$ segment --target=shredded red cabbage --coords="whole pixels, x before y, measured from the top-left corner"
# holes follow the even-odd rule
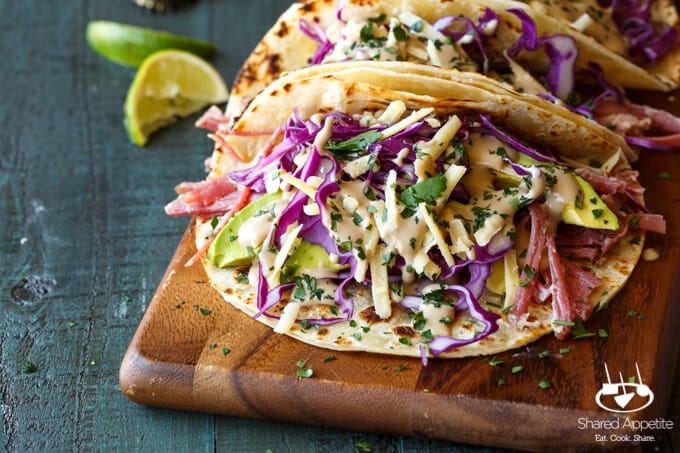
[[[485,311],[480,306],[477,299],[473,295],[470,289],[459,285],[448,285],[441,291],[457,293],[467,305],[469,313],[476,319],[484,321],[485,326],[483,330],[470,338],[462,339],[451,336],[438,336],[428,343],[429,350],[434,356],[439,355],[454,348],[460,347],[477,342],[486,337],[492,334],[498,330],[497,320],[501,318],[496,314]],[[487,278],[490,270],[486,272]],[[485,275],[481,271],[480,276]]]
[[[537,36],[537,30],[536,25],[532,18],[522,8],[511,8],[507,11],[517,16],[522,24],[522,34],[508,52],[508,56],[514,56],[522,50],[535,51],[543,47],[551,63],[547,77],[547,81],[550,91],[562,99],[566,99],[574,89],[574,78],[575,66],[579,53],[575,40],[570,36],[561,34]]]
[[[328,38],[323,28],[315,21],[312,26],[304,19],[300,18],[299,24],[300,30],[319,44],[316,51],[311,60],[311,64],[320,64],[323,60],[325,56],[333,50],[334,45]],[[340,10],[338,10],[338,17],[340,14]]]
[[[677,30],[665,24],[660,24],[652,22],[651,8],[655,0],[649,0],[645,2],[638,0],[598,0],[599,5],[612,8],[612,17],[618,29],[629,43],[629,57],[641,62],[654,63],[673,48],[677,41],[678,34]]]
[[[484,47],[484,41],[488,35],[485,31],[486,26],[493,21],[499,21],[498,15],[489,8],[487,8],[484,15],[480,18],[478,24],[474,24],[472,20],[463,16],[444,16],[436,20],[432,25],[436,29],[447,36],[460,43],[465,50],[469,52],[472,47],[475,47],[482,57],[482,73],[487,74],[489,70],[489,60]],[[447,30],[453,23],[458,21],[462,22],[466,25],[464,31],[453,31]],[[472,36],[473,43],[464,43],[460,42],[467,36]]]
[[[544,154],[512,137],[507,133],[494,126],[487,115],[481,114],[479,116],[479,120],[483,127],[473,129],[476,131],[492,135],[511,146],[517,150],[540,162],[550,162],[554,163],[558,161],[553,156]]]

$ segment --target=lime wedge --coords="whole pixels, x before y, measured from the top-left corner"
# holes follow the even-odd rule
[[[143,146],[153,132],[209,105],[225,102],[228,96],[226,84],[215,68],[204,60],[188,52],[177,50],[164,50],[151,55],[142,63],[128,92],[125,102],[125,126],[130,140],[137,145]]]
[[[125,65],[138,67],[146,57],[158,51],[172,48],[190,52],[205,58],[212,56],[215,52],[215,46],[209,42],[156,30],[108,21],[92,21],[87,25],[86,36],[91,47],[99,54],[113,61]]]

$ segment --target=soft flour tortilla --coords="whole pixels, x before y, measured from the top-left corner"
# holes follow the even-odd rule
[[[432,106],[439,111],[471,110],[486,113],[497,122],[505,123],[521,137],[546,143],[566,152],[571,158],[602,163],[621,150],[630,162],[637,160],[637,153],[630,148],[622,137],[609,129],[537,96],[517,93],[506,86],[480,74],[446,70],[431,66],[399,62],[362,62],[335,63],[308,67],[289,73],[267,87],[258,97],[253,100],[233,127],[234,131],[244,130],[257,131],[273,130],[278,125],[283,124],[296,108],[304,118],[316,112],[334,110],[359,112],[363,109],[377,109],[386,107],[392,100],[404,100],[415,106]],[[244,137],[233,135],[226,139],[230,147],[246,161],[251,161],[260,148],[269,140],[269,136]],[[213,154],[213,172],[219,175],[229,173],[234,167],[233,158],[217,146]]]
[[[488,6],[502,18],[502,24],[498,27],[495,39],[490,39],[489,44],[500,52],[508,49],[521,33],[521,23],[515,15],[506,11],[510,8],[523,8],[536,22],[538,36],[545,34],[568,34],[574,38],[579,48],[578,68],[586,69],[591,61],[599,64],[611,83],[627,88],[669,91],[680,85],[680,45],[676,47],[654,64],[642,67],[628,61],[622,52],[617,53],[615,48],[577,31],[564,21],[542,13],[522,2],[499,0],[348,0],[344,2],[342,18],[358,17],[366,19],[384,13],[389,17],[396,17],[402,12],[409,11],[430,22],[447,15],[463,15],[476,21]],[[341,25],[336,16],[337,0],[304,0],[292,5],[265,35],[244,64],[235,81],[226,114],[234,114],[240,111],[250,98],[282,74],[308,65],[317,48],[317,43],[301,31],[299,25],[301,19],[311,23],[317,22],[324,29],[330,30],[331,42],[338,39],[332,32],[338,33]],[[652,17],[677,28],[678,16],[671,0],[659,0],[652,10]],[[529,61],[532,66],[545,67],[548,63],[542,52],[535,52],[529,57],[538,61]],[[611,41],[623,39],[612,24]],[[596,0],[585,0],[596,5]],[[526,3],[535,5],[534,1]]]
[[[452,81],[428,75],[427,92],[461,94],[447,98],[409,92],[413,85],[409,79],[388,71],[366,68],[362,72],[364,79],[380,77],[391,89],[382,88],[344,76],[339,66],[330,73],[299,73],[286,76],[273,83],[251,103],[235,126],[236,130],[270,130],[281,124],[295,111],[303,120],[315,113],[337,111],[352,114],[383,109],[393,100],[402,100],[411,108],[434,106],[440,114],[483,112],[492,116],[495,123],[518,135],[533,136],[553,145],[564,155],[577,159],[584,156],[606,159],[618,149],[599,136],[599,127],[580,127],[564,117],[523,100],[516,94],[489,94],[472,82],[468,85],[458,80],[456,87],[447,85]],[[409,311],[396,303],[392,303],[392,316],[385,320],[379,318],[372,307],[369,288],[354,284],[347,291],[355,297],[354,323],[347,322],[307,329],[296,323],[286,335],[316,346],[337,350],[362,351],[409,356],[421,356],[419,347],[400,342],[399,338],[415,336]],[[518,330],[499,309],[494,309],[501,317],[498,331],[481,341],[443,353],[437,357],[450,358],[498,353],[527,344],[552,331],[552,308],[548,305],[530,304],[529,326]],[[591,295],[591,303],[597,308],[604,307],[623,286],[638,260],[642,249],[642,243],[631,244],[632,235],[621,240],[602,262],[592,265],[592,270],[603,282]],[[251,268],[217,268],[204,259],[205,268],[212,286],[231,304],[249,316],[257,314],[256,293],[257,273]],[[236,152],[253,159],[267,137],[231,135],[227,138]],[[477,327],[465,315],[455,317],[451,335],[458,338],[470,338]],[[328,306],[301,307],[299,318],[333,317]],[[196,227],[197,246],[201,247],[212,230],[209,221]],[[277,320],[260,315],[257,320],[272,327],[276,326]],[[283,300],[268,313],[279,315],[288,300]],[[239,275],[249,273],[249,283],[239,283]],[[480,301],[500,297],[487,292]],[[578,133],[580,138],[576,147],[572,135]],[[581,263],[590,269],[592,263]],[[356,65],[347,63],[349,69]]]

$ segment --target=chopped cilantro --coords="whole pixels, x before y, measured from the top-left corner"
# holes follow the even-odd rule
[[[337,359],[336,356],[332,355],[329,355],[322,361],[326,363],[334,361]]]
[[[495,356],[488,362],[490,366],[498,366],[503,364],[504,362],[498,359]]]
[[[309,378],[313,375],[313,371],[311,367],[306,367],[306,362],[302,360],[300,360],[296,362],[296,366],[297,368],[296,373],[297,377],[302,378]]]
[[[418,204],[422,202],[432,205],[435,203],[435,199],[446,189],[446,178],[445,174],[440,174],[419,182],[403,190],[398,196],[399,200],[405,205],[413,210],[417,209]]]
[[[552,387],[552,385],[550,381],[546,380],[542,380],[538,383],[538,387],[539,387],[542,389],[548,389]]]
[[[512,374],[515,374],[521,372],[523,370],[523,366],[519,365],[512,367],[511,370]]]
[[[36,366],[33,362],[27,361],[24,365],[21,371],[25,374],[30,374],[35,373],[38,369],[37,364]]]
[[[391,29],[391,30],[394,36],[397,41],[406,41],[407,39],[407,35],[404,29],[400,26],[396,26]]]
[[[326,145],[326,149],[332,152],[337,156],[341,156],[360,151],[365,151],[368,146],[378,141],[382,137],[382,133],[380,131],[371,129],[347,140],[339,142],[329,141]],[[371,39],[373,33],[371,28]],[[362,28],[362,34],[365,32]]]

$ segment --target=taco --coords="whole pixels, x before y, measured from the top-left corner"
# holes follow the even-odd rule
[[[436,68],[422,66],[408,77],[386,65],[338,64],[292,72],[271,84],[251,102],[231,130],[217,131],[224,145],[247,163],[214,165],[206,182],[178,185],[180,197],[165,208],[169,215],[197,214],[196,241],[210,282],[226,301],[281,333],[323,348],[415,356],[459,357],[500,352],[522,346],[552,331],[561,339],[605,305],[622,288],[640,256],[644,230],[663,231],[663,219],[644,210],[641,188],[620,146],[608,140],[614,133],[590,121],[580,125],[573,114],[547,101],[538,102],[498,84],[489,86],[464,73],[442,75]]]
[[[631,102],[623,90],[638,89],[669,91],[680,85],[680,48],[677,44],[678,19],[674,4],[668,0],[659,0],[639,4],[632,0],[608,2],[584,1],[577,2],[488,0],[432,0],[412,1],[376,0],[305,0],[291,6],[264,37],[244,64],[235,82],[227,110],[227,117],[234,117],[254,95],[283,73],[313,64],[351,60],[409,61],[451,69],[479,72],[503,82],[520,91],[540,95],[601,123],[628,137],[631,144],[649,148],[670,148],[680,146],[680,120],[665,112]]]

